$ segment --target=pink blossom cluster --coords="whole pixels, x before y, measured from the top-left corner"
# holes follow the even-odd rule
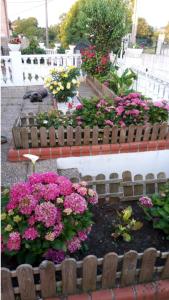
[[[142,206],[145,207],[149,208],[153,207],[153,204],[151,198],[150,198],[147,196],[143,196],[141,197],[140,197],[139,201]]]
[[[50,243],[50,250],[56,244],[53,244],[56,239],[62,243],[64,242],[64,248],[67,246],[68,251],[73,252],[81,248],[81,243],[85,241],[91,229],[91,226],[86,227],[93,222],[87,219],[86,224],[80,222],[79,216],[84,215],[90,208],[89,204],[95,205],[98,201],[98,197],[95,191],[87,187],[87,183],[83,181],[79,183],[74,184],[67,178],[59,175],[53,172],[47,172],[49,173],[35,174],[31,175],[25,183],[21,182],[16,184],[11,187],[9,200],[4,215],[4,221],[2,232],[2,250],[15,251],[25,251],[24,248],[29,242],[31,247],[32,243],[41,242],[38,244]],[[69,225],[74,234],[71,238],[66,236]],[[47,249],[42,246],[41,250],[37,249],[43,254]],[[6,240],[6,235],[8,236],[7,241]],[[25,229],[25,223],[27,226]]]

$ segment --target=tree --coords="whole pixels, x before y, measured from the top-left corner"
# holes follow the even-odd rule
[[[149,25],[147,21],[143,18],[139,18],[138,20],[137,33],[137,37],[140,38],[148,38],[152,37],[154,32],[153,27]]]
[[[19,19],[19,18],[12,23],[13,30],[18,34],[21,34],[27,37],[28,38],[38,37],[39,30],[38,29],[38,22],[36,18],[32,17],[25,19]]]
[[[165,27],[165,32],[164,30],[165,36],[166,43],[167,41],[169,44],[169,21],[168,23]]]
[[[88,40],[91,44],[95,45],[98,51],[108,51],[113,50],[116,52],[120,46],[121,42],[121,38],[128,32],[131,22],[131,13],[128,4],[131,3],[131,0],[78,0],[71,8],[67,15],[63,20],[60,26],[60,37],[62,45],[66,47],[70,44],[79,42],[79,40],[84,39]]]

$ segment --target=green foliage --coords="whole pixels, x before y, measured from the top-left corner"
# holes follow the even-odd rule
[[[144,37],[148,38],[153,36],[154,32],[153,27],[149,25],[145,19],[143,18],[139,18],[138,20],[137,33],[137,37]]]
[[[164,101],[160,101],[162,102],[158,102],[153,105],[153,103],[150,103],[149,110],[149,122],[152,124],[166,122],[168,121],[168,117],[169,105]]]
[[[36,18],[32,17],[25,19],[19,19],[13,22],[12,24],[14,28],[15,33],[24,35],[25,36],[28,38],[38,37],[38,22]]]
[[[113,232],[112,237],[115,239],[122,237],[124,241],[129,242],[132,240],[132,231],[135,231],[141,229],[143,225],[140,221],[136,221],[132,216],[133,215],[133,211],[131,206],[129,206],[126,208],[121,212],[117,212],[118,219],[118,223],[117,224],[113,224]]]
[[[113,90],[115,94],[120,96],[122,95],[129,94],[132,90],[132,88],[131,88],[134,82],[137,78],[137,75],[130,69],[125,69],[123,73],[120,75],[118,74],[118,70],[114,67],[112,67],[108,74],[106,76],[102,77],[102,76],[99,78],[102,83],[107,82],[109,87]]]
[[[71,8],[66,16],[61,23],[60,28],[60,37],[62,45],[65,47],[72,43],[76,43],[83,38],[91,42],[91,44],[96,46],[97,51],[103,51],[107,52],[113,49],[115,53],[119,48],[121,43],[121,39],[129,30],[131,22],[131,5],[128,9],[128,3],[131,1],[119,0],[78,0]]]
[[[165,41],[169,43],[169,21],[165,28]]]
[[[142,206],[143,209],[145,213],[146,219],[152,222],[153,224],[153,228],[162,230],[165,234],[167,239],[169,239],[169,184],[165,184],[161,189],[159,194],[154,194],[151,198],[153,205],[151,208],[149,208]]]
[[[39,127],[44,127],[49,128],[53,126],[56,130],[59,126],[65,126],[63,127],[72,126],[73,124],[73,120],[70,115],[65,115],[60,111],[53,109],[47,112],[42,112],[37,115],[37,123]]]
[[[60,46],[57,51],[57,53],[61,54],[65,54],[65,48],[61,46]]]
[[[45,50],[39,47],[38,48],[38,44],[37,40],[33,39],[31,39],[29,46],[21,51],[22,54],[28,54],[26,55],[33,54],[44,54],[46,53]]]

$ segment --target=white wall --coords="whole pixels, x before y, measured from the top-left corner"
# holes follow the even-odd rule
[[[62,158],[58,159],[58,168],[61,169],[73,168],[77,168],[82,175],[82,176],[87,175],[95,176],[101,173],[105,174],[108,179],[110,173],[119,173],[120,176],[123,171],[127,170],[131,171],[133,175],[140,174],[144,176],[149,173],[152,173],[156,175],[160,172],[165,172],[169,178],[169,150],[162,150],[160,151],[153,151],[134,153],[114,154],[110,155],[88,156],[78,157]]]

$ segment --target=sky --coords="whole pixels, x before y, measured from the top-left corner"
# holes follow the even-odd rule
[[[45,28],[45,0],[7,0],[8,14],[9,19],[12,21],[19,17],[21,18],[36,17],[40,26]],[[169,0],[138,0],[138,16],[143,17],[147,20],[150,25],[156,27],[162,27],[166,25],[169,21]],[[67,12],[76,0],[47,0],[48,4],[48,12],[49,26],[58,23],[60,14]]]

